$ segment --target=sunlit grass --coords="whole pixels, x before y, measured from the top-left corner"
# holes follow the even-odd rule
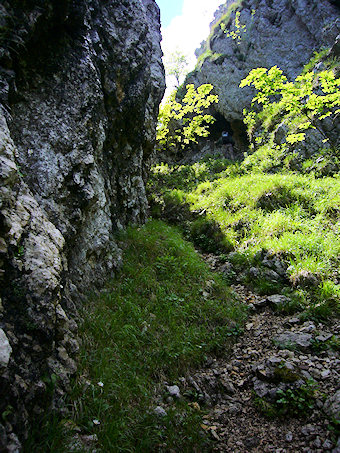
[[[232,165],[228,172],[228,163],[222,160],[215,160],[214,167],[225,164],[225,168],[214,173],[209,160],[195,165],[199,168],[204,165],[204,170],[195,181],[192,176],[187,181],[185,175],[190,175],[189,167],[168,167],[167,174],[169,180],[157,194],[166,193],[169,198],[173,196],[175,183],[181,174],[181,180],[179,188],[181,200],[186,203],[191,212],[217,224],[224,236],[228,239],[228,243],[236,252],[247,255],[249,264],[258,251],[264,250],[279,257],[287,264],[292,287],[298,285],[299,277],[305,273],[312,274],[319,286],[319,290],[312,289],[314,296],[322,300],[328,300],[330,289],[324,291],[325,286],[334,289],[333,298],[338,299],[337,282],[340,259],[340,180],[339,176],[319,178],[290,172],[273,174],[253,173],[245,175],[239,167]],[[154,189],[161,189],[157,182],[157,166],[151,184]],[[163,213],[167,212],[165,203]]]

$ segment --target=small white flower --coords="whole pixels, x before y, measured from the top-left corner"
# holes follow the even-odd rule
[[[97,419],[93,419],[92,421],[94,425],[100,425],[100,421]]]
[[[105,384],[101,381],[100,381],[96,384],[100,387],[103,387],[104,385]]]

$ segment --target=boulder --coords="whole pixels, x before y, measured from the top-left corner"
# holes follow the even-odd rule
[[[287,305],[290,301],[291,303],[291,299],[283,295],[277,294],[275,295],[269,296],[267,297],[267,301],[269,305],[275,308],[278,308]]]
[[[308,333],[294,332],[287,331],[279,335],[274,338],[274,342],[278,345],[280,349],[290,349],[307,350],[311,346],[312,342],[312,335]]]

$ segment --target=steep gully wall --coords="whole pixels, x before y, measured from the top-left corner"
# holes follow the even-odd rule
[[[74,357],[78,349],[76,338],[76,306],[87,291],[101,285],[119,266],[122,254],[114,240],[114,232],[131,222],[140,222],[145,219],[147,205],[144,183],[153,145],[158,106],[164,91],[164,73],[161,61],[159,11],[154,0],[47,0],[0,0],[0,276],[1,280],[0,319],[0,414],[7,414],[0,419],[0,451],[18,451],[27,431],[29,416],[41,413],[48,402],[47,382],[52,373],[58,375],[59,381],[54,397],[54,404],[58,405],[70,377],[76,368]]]

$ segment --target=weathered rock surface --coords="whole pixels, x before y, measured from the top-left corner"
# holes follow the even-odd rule
[[[153,0],[105,1],[91,0],[53,2],[38,0],[23,2],[0,0],[0,272],[1,286],[0,315],[1,341],[0,414],[9,406],[13,408],[7,417],[5,429],[8,445],[18,438],[22,441],[27,430],[28,413],[39,413],[46,402],[46,380],[54,372],[60,384],[55,393],[55,405],[62,396],[62,389],[75,369],[74,355],[78,348],[76,340],[75,305],[83,294],[101,284],[120,265],[121,253],[114,239],[114,232],[130,222],[141,222],[145,219],[147,206],[144,183],[153,145],[158,106],[164,90],[164,76],[161,57],[158,7]]]
[[[339,423],[340,419],[340,390],[339,390],[331,396],[326,400],[324,408],[326,413],[331,417],[338,421]]]
[[[7,337],[6,337],[5,333],[1,328],[0,330],[0,369],[3,368],[7,367],[10,357],[12,350]]]
[[[271,2],[264,0],[245,0],[241,2],[239,22],[241,27],[245,26],[245,30],[235,28],[235,13],[230,9],[236,2],[229,0],[215,13],[211,36],[197,51],[203,61],[187,81],[195,84],[210,83],[214,85],[216,93],[219,97],[219,103],[216,107],[217,111],[222,114],[231,125],[237,145],[245,150],[246,146],[242,125],[243,109],[249,107],[254,92],[249,88],[239,89],[240,81],[247,76],[251,69],[259,67],[269,68],[276,65],[281,68],[289,79],[294,79],[313,55],[313,51],[319,51],[321,47],[333,47],[334,55],[337,48],[335,42],[340,31],[339,8],[327,0],[318,1],[310,0],[279,0]],[[218,21],[230,12],[230,18],[225,30],[221,29]],[[227,33],[235,30],[239,33],[240,41]],[[310,137],[312,145],[316,138],[320,142],[319,137]]]
[[[285,349],[293,348],[304,350],[309,348],[311,344],[312,339],[312,335],[307,333],[297,332],[286,332],[277,336],[274,340],[278,344],[280,348]]]

